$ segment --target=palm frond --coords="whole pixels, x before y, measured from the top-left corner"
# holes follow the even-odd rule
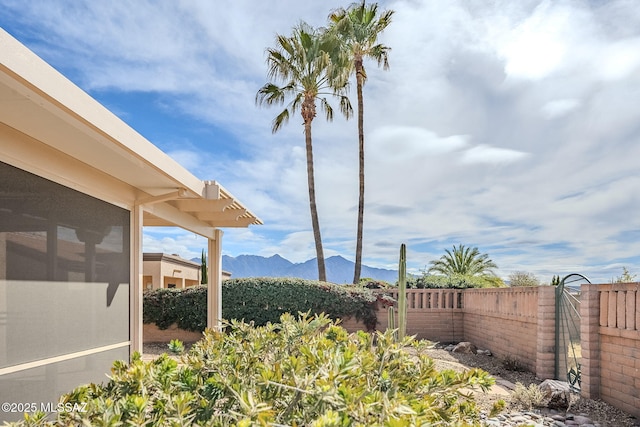
[[[346,117],[344,118],[348,119],[353,116],[353,109],[349,99],[347,96],[341,96],[340,99],[340,107],[342,114]]]
[[[326,98],[322,97],[324,98],[320,98],[320,104],[321,108],[325,113],[325,117],[327,121],[332,121],[333,119],[333,109],[329,103]]]
[[[275,132],[288,122],[289,116],[301,108],[304,99],[317,98],[319,93],[326,89],[340,100],[340,110],[349,118],[352,113],[349,102],[343,99],[348,89],[349,67],[351,63],[348,57],[341,56],[340,39],[326,29],[316,29],[303,22],[293,28],[292,35],[288,37],[280,35],[276,36],[276,47],[266,49],[268,70],[268,76],[270,80],[284,82],[283,87],[271,82],[266,84],[256,93],[256,103],[262,105],[283,104],[288,96],[293,98],[288,107],[274,119],[273,130]],[[320,98],[321,105],[329,121],[333,118],[333,110],[326,98]]]
[[[284,124],[288,123],[290,115],[289,113],[289,109],[285,108],[282,112],[275,117],[272,123],[272,133],[276,133]]]
[[[282,88],[272,83],[267,83],[257,92],[255,101],[258,105],[262,105],[283,104],[285,97],[285,90]]]
[[[448,276],[458,275],[467,276],[495,276],[494,268],[498,266],[489,258],[488,254],[481,254],[477,247],[471,248],[459,244],[456,248],[455,244],[452,251],[445,249],[445,254],[440,259],[430,262],[431,266],[428,271],[442,274]]]

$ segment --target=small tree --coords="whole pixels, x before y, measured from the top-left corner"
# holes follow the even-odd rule
[[[631,274],[628,269],[624,266],[623,267],[623,271],[622,275],[614,278],[611,282],[614,283],[631,283],[636,281],[637,274]]]
[[[528,287],[539,286],[540,282],[538,278],[533,274],[528,272],[520,271],[515,271],[509,275],[510,287]]]
[[[207,259],[204,250],[202,250],[201,261],[201,284],[208,284],[208,272]]]

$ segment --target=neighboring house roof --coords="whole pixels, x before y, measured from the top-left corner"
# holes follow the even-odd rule
[[[136,203],[145,204],[143,223],[152,226],[178,226],[208,236],[210,227],[246,227],[252,224],[262,224],[261,220],[217,182],[200,180],[65,77],[0,28],[0,116],[3,124],[134,188]]]
[[[181,257],[178,255],[172,255],[164,253],[153,253],[143,252],[143,261],[163,261],[170,262],[174,264],[183,265],[187,267],[196,268],[200,268],[201,264]]]
[[[175,264],[195,269],[201,269],[201,263],[190,260],[183,258],[176,254],[157,253],[143,252],[143,261],[165,262],[169,262]],[[223,270],[222,274],[230,277],[232,273]]]

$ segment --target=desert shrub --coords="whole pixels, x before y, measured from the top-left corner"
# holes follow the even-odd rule
[[[347,426],[480,425],[480,416],[470,389],[486,390],[494,381],[486,372],[476,369],[460,372],[435,370],[433,360],[419,351],[423,345],[408,338],[397,344],[392,332],[371,334],[363,332],[349,334],[325,316],[301,316],[298,320],[286,313],[280,323],[254,327],[243,322],[229,322],[226,332],[208,330],[201,341],[193,347],[180,364],[165,355],[152,362],[143,362],[136,356],[129,365],[122,362],[115,362],[110,380],[106,384],[81,386],[59,400],[66,404],[82,406],[85,411],[59,412],[57,420],[42,425],[50,426],[83,425],[137,425],[154,426],[177,425],[238,426]],[[28,420],[15,425],[28,426]]]
[[[222,283],[223,318],[230,320],[235,319],[253,323],[257,326],[262,326],[269,322],[276,323],[283,313],[309,312],[316,314],[325,313],[332,319],[353,316],[361,321],[370,329],[375,328],[377,322],[376,313],[376,297],[370,290],[357,286],[341,286],[323,282],[291,278],[242,278],[227,280]],[[175,322],[182,329],[200,332],[206,328],[207,320],[207,286],[196,286],[184,289],[161,289],[145,292],[143,307],[143,323],[155,323],[159,328],[165,329]]]
[[[516,407],[522,409],[529,410],[546,406],[547,399],[544,393],[537,384],[530,384],[528,388],[518,381],[510,398],[512,404]]]

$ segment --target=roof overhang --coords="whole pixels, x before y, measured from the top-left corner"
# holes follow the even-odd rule
[[[144,211],[144,226],[177,226],[208,236],[206,229],[224,227],[245,227],[263,222],[217,182],[200,180],[36,55],[0,28],[0,123],[65,154],[99,172],[110,176],[134,189],[136,196],[135,204],[142,206]]]

